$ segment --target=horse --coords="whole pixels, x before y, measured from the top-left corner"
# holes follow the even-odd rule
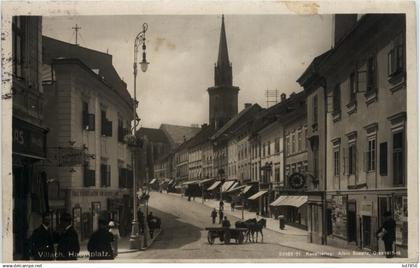
[[[238,228],[246,228],[247,230],[245,235],[246,237],[246,242],[251,242],[251,234],[252,226],[257,223],[256,219],[249,219],[245,221],[239,221],[235,222],[235,227]],[[252,240],[253,243],[253,238]],[[252,236],[253,237],[253,233]]]
[[[254,239],[254,233],[256,233],[256,241],[258,244],[258,233],[262,234],[261,235],[261,242],[263,242],[263,228],[266,228],[266,219],[262,218],[264,219],[261,219],[254,224],[253,224],[251,228],[252,236],[253,241]]]

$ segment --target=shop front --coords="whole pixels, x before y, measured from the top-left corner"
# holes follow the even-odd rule
[[[19,260],[25,260],[29,259],[28,239],[32,232],[41,222],[41,218],[42,214],[49,210],[48,196],[47,177],[45,172],[38,164],[41,160],[46,159],[46,146],[47,130],[17,118],[13,117],[12,128],[12,158],[13,190],[12,194],[13,200],[13,249],[14,259]]]

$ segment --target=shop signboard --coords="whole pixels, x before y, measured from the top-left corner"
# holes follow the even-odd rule
[[[12,139],[13,137],[12,147],[13,153],[22,155],[30,157],[41,158],[46,158],[46,140],[47,130],[34,125],[14,117],[13,116],[12,131]]]

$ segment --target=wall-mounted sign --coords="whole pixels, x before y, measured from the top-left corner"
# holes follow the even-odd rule
[[[373,207],[372,202],[373,201],[362,201],[360,205],[360,215],[368,216],[372,216]]]
[[[12,147],[13,153],[22,154],[28,156],[33,156],[39,158],[46,158],[46,140],[47,130],[44,129],[24,121],[17,118],[13,117],[12,128],[12,139],[13,137]]]
[[[54,165],[62,167],[71,167],[83,164],[86,158],[86,155],[84,149],[80,148],[70,147],[55,147],[53,148],[48,148],[48,158],[53,164]]]

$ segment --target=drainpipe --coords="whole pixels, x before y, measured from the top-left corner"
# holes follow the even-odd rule
[[[325,78],[323,78],[323,86],[322,84],[324,91],[324,146],[323,144],[324,150],[324,187],[322,202],[323,200],[322,206],[323,204],[323,222],[322,229],[323,241],[326,246],[327,242],[327,232],[326,228],[327,224],[327,214],[326,216],[327,208],[327,198],[326,200],[327,194],[327,152],[326,148],[327,142],[327,121],[328,105],[327,86],[327,82]]]

